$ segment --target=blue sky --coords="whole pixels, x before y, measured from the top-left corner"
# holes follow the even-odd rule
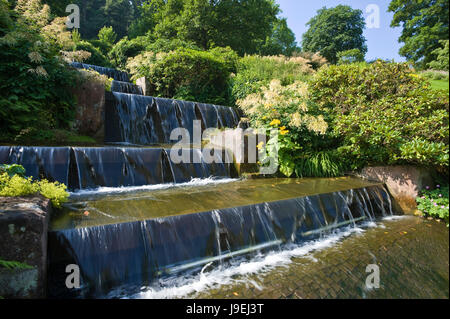
[[[348,5],[355,9],[359,9],[363,11],[365,17],[367,17],[366,8],[370,5],[378,5],[380,14],[379,21],[379,28],[366,28],[364,35],[367,41],[368,51],[366,55],[366,61],[377,58],[388,59],[393,59],[398,62],[406,60],[398,54],[401,44],[397,42],[401,32],[401,28],[391,28],[390,24],[394,13],[387,12],[389,4],[391,0],[276,0],[283,12],[281,16],[286,17],[289,26],[296,35],[297,41],[300,45],[302,40],[302,35],[307,29],[306,24],[312,17],[316,15],[317,10],[325,6],[326,8],[334,7],[340,4]]]

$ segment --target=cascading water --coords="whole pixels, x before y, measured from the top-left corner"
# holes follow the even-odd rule
[[[116,70],[116,69],[109,68],[93,65],[82,63],[77,62],[73,62],[72,61],[71,66],[80,69],[85,69],[89,70],[90,69],[95,71],[99,73],[100,74],[105,75],[115,80],[125,82],[129,82],[129,75],[125,72]]]
[[[70,201],[52,215],[48,242],[49,270],[48,292],[51,297],[106,297],[114,290],[123,287],[130,290],[132,295],[142,287],[154,287],[160,280],[189,272],[198,273],[206,265],[226,264],[244,256],[249,257],[261,252],[285,251],[286,245],[298,245],[346,226],[351,226],[393,213],[389,194],[382,184],[352,178],[330,179],[271,179],[240,181],[227,178],[238,177],[228,151],[214,152],[189,146],[182,149],[188,155],[189,161],[174,162],[170,148],[128,147],[40,147],[0,146],[0,163],[24,165],[28,176],[65,183],[72,192]],[[232,128],[238,126],[240,115],[235,108],[145,96],[139,87],[130,83],[128,74],[117,70],[79,63],[71,63],[76,68],[92,69],[114,79],[111,93],[106,95],[105,116],[105,142],[110,143],[143,145],[177,143],[169,138],[174,128],[186,128],[192,139],[194,132],[193,120],[201,121],[201,132],[208,128]],[[82,287],[74,290],[65,288],[66,268],[70,263],[80,266]]]
[[[117,92],[131,94],[143,95],[143,91],[141,87],[132,83],[120,81],[113,80],[111,84],[111,91],[113,92]]]
[[[236,110],[230,107],[203,104],[183,101],[113,92],[113,94],[107,105],[106,122],[110,124],[105,129],[105,141],[111,143],[126,143],[142,145],[163,144],[172,144],[178,142],[170,139],[172,131],[177,128],[184,128],[189,132],[189,136],[192,142],[194,131],[193,127],[195,119],[200,121],[202,130],[209,128],[232,128],[237,126],[240,118]]]
[[[60,223],[50,232],[50,268],[54,276],[51,291],[57,292],[55,296],[68,293],[61,281],[65,265],[72,263],[79,265],[82,273],[83,281],[83,288],[76,292],[77,296],[92,297],[106,296],[111,290],[124,286],[129,287],[153,286],[160,278],[195,269],[199,270],[207,263],[221,262],[240,255],[247,255],[257,251],[278,250],[287,244],[298,244],[318,237],[339,227],[355,224],[362,221],[372,221],[378,216],[385,216],[391,213],[389,195],[382,185],[369,183],[364,187],[328,193],[297,197],[274,201],[258,202],[248,205],[216,209],[204,212],[147,219],[142,215],[136,221],[85,227],[66,228]],[[166,198],[166,208],[170,205],[170,197],[161,197],[155,194],[150,194],[155,204],[163,198]],[[227,189],[218,188],[216,196],[227,195]],[[150,205],[142,205],[143,212]],[[290,189],[295,189],[295,184],[291,184]],[[242,184],[242,191],[247,187]],[[173,200],[180,199],[175,196]]]
[[[211,176],[220,178],[237,176],[233,164],[221,159],[228,153],[220,154],[215,154],[215,159],[212,163],[208,163],[204,160],[203,153],[209,150],[191,149],[181,149],[189,154],[190,161],[186,163],[175,163],[171,161],[170,155],[171,149],[155,148],[108,147],[40,147],[0,146],[0,159],[2,163],[23,165],[26,170],[28,176],[32,176],[36,179],[46,179],[50,181],[56,181],[66,184],[70,190],[83,189],[91,189],[99,187],[113,187],[149,185],[171,183],[181,183],[189,181],[193,178],[207,178]]]

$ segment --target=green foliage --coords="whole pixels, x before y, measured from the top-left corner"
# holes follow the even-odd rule
[[[424,1],[418,0],[392,0],[389,6],[389,11],[394,13],[393,19],[391,23],[391,27],[400,27],[404,28],[398,42],[404,42],[404,46],[400,49],[400,54],[410,60],[415,61],[419,66],[426,67],[431,61],[435,61],[438,53],[435,50],[441,47],[440,40],[448,40],[449,24],[449,0],[443,0]],[[447,62],[448,60],[448,52],[447,54]]]
[[[338,63],[336,64],[347,64],[359,62],[364,62],[364,57],[365,55],[358,49],[351,49],[353,50],[348,50],[339,52],[337,53]]]
[[[264,166],[266,156],[276,158],[281,173],[288,177],[296,173],[297,176],[311,176],[308,174],[320,174],[317,176],[333,176],[340,173],[339,168],[333,165],[327,153],[317,153],[330,147],[323,140],[327,140],[333,143],[332,138],[328,139],[327,135],[328,125],[325,120],[326,115],[310,100],[306,83],[296,82],[287,86],[282,86],[280,80],[273,80],[269,86],[262,86],[261,92],[248,95],[245,99],[236,102],[249,118],[254,127],[262,128],[270,138],[267,144],[266,153],[262,153],[262,165]],[[259,145],[260,149],[264,145]],[[313,168],[316,163],[317,167]]]
[[[436,60],[430,62],[429,65],[430,68],[438,70],[444,70],[449,71],[449,40],[447,39],[448,40],[443,40],[439,41],[442,46],[441,48],[438,48],[431,53],[435,55],[436,55]],[[448,73],[447,75],[447,80],[448,78]]]
[[[260,50],[259,54],[264,55],[277,55],[281,54],[287,56],[291,56],[295,51],[299,49],[297,46],[295,35],[291,29],[287,26],[287,20],[284,18],[280,19],[273,24],[273,29],[271,35],[267,37],[266,41]]]
[[[45,197],[50,199],[55,207],[60,207],[62,203],[66,202],[69,196],[66,185],[55,182],[51,183],[46,180],[37,181],[33,181],[31,176],[27,178],[17,175],[9,176],[8,173],[0,173],[0,196],[13,197],[30,195],[40,193]]]
[[[116,41],[117,37],[117,35],[114,31],[112,27],[106,27],[106,26],[99,30],[98,37],[99,41],[110,47],[112,47]]]
[[[25,263],[23,263],[16,261],[7,261],[0,259],[0,267],[12,270],[17,269],[32,269],[33,267]]]
[[[20,175],[18,176],[24,177],[25,175],[25,170],[22,165],[13,164],[7,165],[9,164],[0,164],[0,174],[6,173],[11,177],[15,175]]]
[[[419,75],[429,80],[442,80],[448,82],[449,80],[449,73],[445,71],[435,70],[427,70],[420,72]]]
[[[84,63],[96,65],[106,67],[111,67],[111,63],[109,61],[102,53],[100,49],[96,47],[91,43],[87,41],[81,41],[77,43],[76,42],[74,49],[75,50],[81,50],[86,51],[91,53],[91,55]]]
[[[11,10],[6,1],[1,0],[0,4],[2,15],[0,34],[0,85],[0,125],[2,129],[1,140],[10,140],[25,128],[38,127],[44,129],[67,128],[74,117],[74,98],[70,91],[77,84],[78,72],[71,70],[58,54],[63,45],[54,40],[60,36],[65,39],[68,34],[59,32],[52,33],[52,29],[47,27],[48,19],[47,11],[41,9],[37,1],[37,11],[33,11],[33,7],[25,7],[29,11]]]
[[[367,51],[366,41],[363,35],[363,31],[365,27],[365,21],[361,10],[355,10],[348,6],[342,5],[328,9],[324,7],[318,10],[317,15],[307,23],[308,29],[303,35],[302,47],[303,51],[318,52],[327,59],[330,63],[335,64],[338,62],[337,54],[343,51],[357,49],[364,55]]]
[[[109,53],[108,56],[114,66],[121,69],[125,69],[128,58],[132,58],[144,51],[146,47],[145,43],[148,41],[146,37],[140,37],[130,40],[126,36],[124,38],[117,42],[113,47]]]
[[[416,164],[448,168],[449,114],[449,101],[447,92],[434,90],[405,64],[400,64],[378,61],[372,64],[355,64],[325,67],[318,72],[311,83],[312,98],[323,108],[329,110],[330,124],[333,128],[334,135],[342,139],[342,143],[338,149],[347,165],[354,169],[373,164]]]
[[[255,55],[251,56],[246,56],[240,59],[237,64],[237,70],[236,74],[232,79],[232,93],[235,100],[243,99],[250,94],[258,92],[261,87],[269,85],[272,80],[276,79],[280,81],[282,85],[290,85],[297,81],[306,81],[309,76],[313,74],[314,70],[311,66],[311,60],[300,57],[268,56],[260,56]]]
[[[317,151],[319,152],[308,153],[304,153],[296,162],[295,172],[298,177],[334,177],[342,175],[344,168],[341,162],[340,158],[335,151]]]
[[[418,209],[427,216],[443,219],[447,222],[447,226],[448,228],[449,216],[449,186],[442,187],[438,184],[435,189],[431,190],[428,185],[425,190],[422,190],[421,194],[416,200],[418,205]]]
[[[202,0],[151,0],[138,7],[139,17],[133,24],[131,28],[131,36],[142,36],[148,34],[153,34],[159,39],[177,39],[194,44],[203,50],[207,50],[217,46],[222,47],[230,47],[240,55],[249,54],[261,54],[265,53],[276,54],[290,54],[296,46],[294,35],[287,25],[285,19],[276,17],[280,12],[279,6],[272,0],[249,0],[245,1],[229,0],[216,1]]]
[[[207,51],[201,51],[189,49],[180,49],[166,53],[164,52],[159,53],[147,52],[131,59],[127,65],[134,79],[145,76],[149,83],[149,95],[188,100],[193,100],[206,103],[221,104],[230,104],[229,80],[230,76],[230,60],[233,54],[231,50],[227,49]]]
[[[101,8],[101,11],[104,15],[103,25],[107,25],[111,26],[111,32],[113,28],[117,33],[120,39],[121,38],[127,35],[130,26],[135,15],[133,4],[128,0],[106,0]],[[110,33],[110,37],[111,36],[116,34]]]

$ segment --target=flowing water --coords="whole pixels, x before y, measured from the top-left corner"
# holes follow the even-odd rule
[[[240,180],[228,151],[215,152],[212,163],[204,156],[212,151],[196,146],[194,120],[200,123],[200,133],[209,128],[235,128],[240,120],[240,114],[233,108],[208,104],[144,96],[141,88],[131,83],[126,72],[73,62],[74,67],[94,70],[113,78],[112,93],[106,95],[105,116],[105,147],[72,147],[0,146],[0,163],[21,164],[34,179],[46,179],[66,184],[71,192],[69,202],[52,213],[48,241],[48,293],[50,297],[97,298],[141,298],[230,297],[229,291],[252,298],[262,296],[257,291],[273,291],[283,280],[277,277],[280,266],[286,268],[297,258],[319,250],[330,250],[346,238],[353,238],[371,228],[382,229],[385,218],[395,218],[390,195],[383,184],[350,177],[303,179],[268,179]],[[190,160],[181,163],[172,160],[171,146],[177,142],[169,136],[174,128],[184,128],[192,138],[183,148]],[[73,290],[66,287],[66,267],[71,264],[79,265],[82,287]],[[287,292],[292,282],[305,282],[309,278],[313,285],[322,277],[320,270],[313,276],[286,281]],[[345,261],[355,247],[351,247],[334,259],[337,264]],[[299,292],[311,297],[322,288],[311,290],[297,287]],[[257,279],[268,271],[277,279],[261,282]],[[437,283],[448,282],[448,272]],[[337,284],[322,278],[326,286]]]
[[[77,264],[81,268],[83,287],[75,294],[86,297],[104,297],[121,287],[130,293],[143,286],[153,286],[161,280],[198,273],[206,265],[218,265],[246,256],[246,258],[266,252],[282,251],[290,245],[299,245],[331,233],[343,227],[356,228],[358,224],[376,221],[377,217],[393,215],[389,194],[382,185],[352,178],[330,179],[269,179],[222,182],[201,186],[188,185],[161,189],[135,191],[118,194],[80,192],[73,194],[74,198],[64,209],[53,217],[49,236],[50,270],[54,277],[50,284],[51,290],[57,297],[68,293],[62,284],[66,264]]]

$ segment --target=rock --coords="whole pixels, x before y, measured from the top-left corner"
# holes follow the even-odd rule
[[[74,127],[80,135],[86,135],[102,141],[104,134],[104,121],[105,99],[105,87],[103,83],[93,80],[91,81],[87,81],[73,91],[77,101],[76,114]]]
[[[388,189],[395,201],[395,208],[406,214],[414,214],[417,210],[416,198],[418,197],[420,191],[427,186],[434,186],[433,181],[434,181],[433,176],[434,172],[423,168],[412,166],[384,166],[382,167],[368,167],[363,169],[358,175],[360,177],[385,183]]]
[[[51,210],[51,204],[50,200],[40,196],[18,197],[0,197],[0,232],[2,236],[0,243],[0,259],[7,261],[17,261],[31,266],[31,269],[16,269],[12,270],[0,267],[0,296],[7,298],[44,298],[46,294],[47,258],[47,234],[49,218]]]

